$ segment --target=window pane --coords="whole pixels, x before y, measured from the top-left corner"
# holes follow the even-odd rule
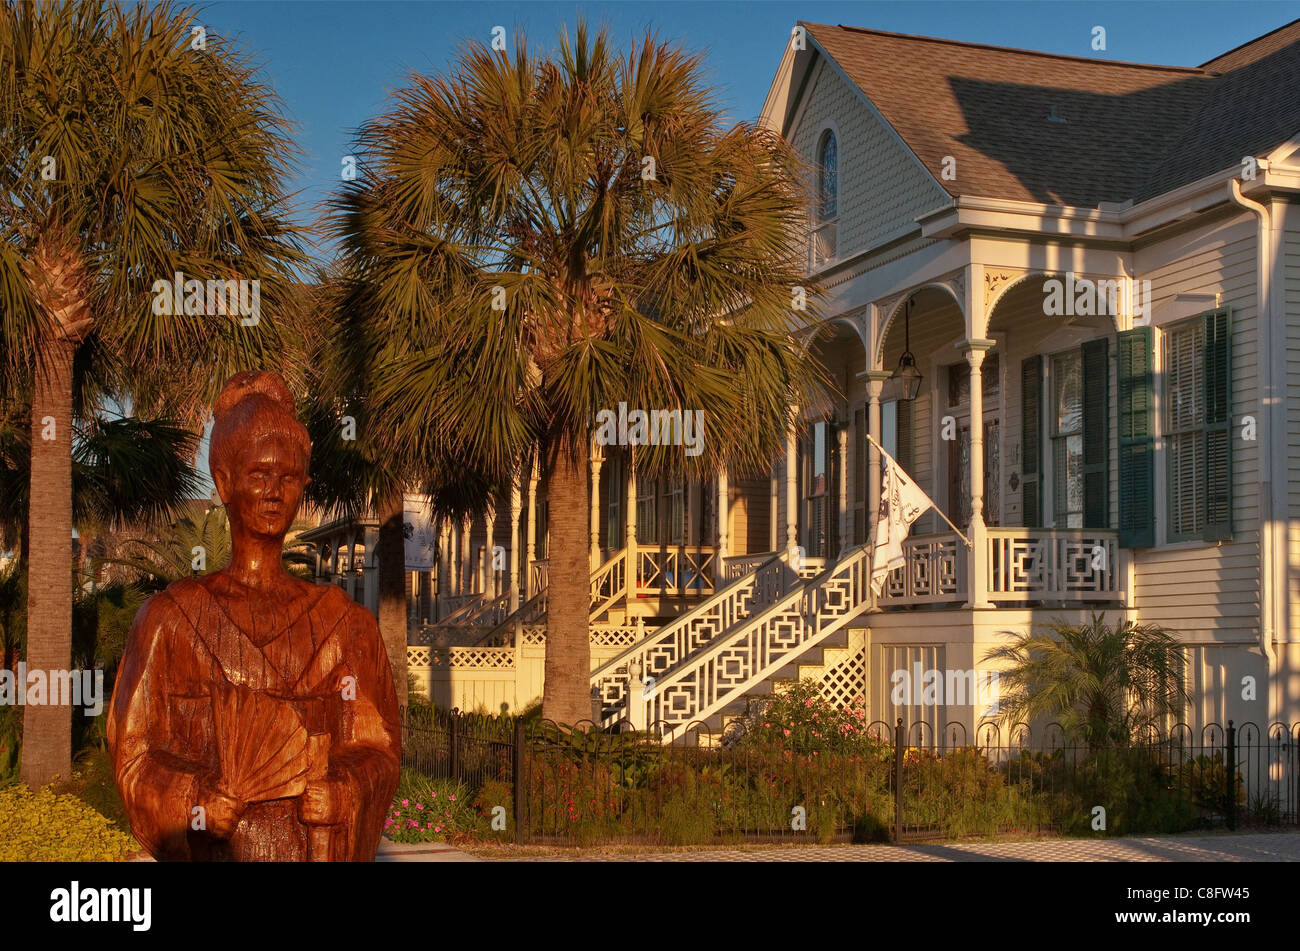
[[[1165,335],[1165,416],[1169,495],[1168,510],[1170,538],[1200,534],[1204,524],[1205,462],[1202,430],[1204,419],[1203,366],[1203,341],[1199,321]]]
[[[820,167],[819,196],[820,200],[819,215],[820,220],[824,221],[834,218],[837,213],[837,185],[838,179],[836,138],[832,132],[827,131],[822,140],[818,162]]]
[[[1083,523],[1084,496],[1082,420],[1083,416],[1083,398],[1081,355],[1077,351],[1052,358],[1052,362],[1053,486],[1053,522],[1057,528],[1081,528]]]

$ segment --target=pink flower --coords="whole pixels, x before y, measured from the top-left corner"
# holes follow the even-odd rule
[[[401,803],[401,805],[405,807],[409,805],[409,800],[407,799],[403,799]]]
[[[384,828],[386,829],[390,827],[393,823],[393,819],[390,818],[386,820]]]
[[[784,736],[788,736],[787,737],[791,735],[791,730],[787,729],[783,730]]]
[[[401,811],[399,810],[395,810],[394,812],[394,816],[396,817],[400,817],[401,815]]]
[[[456,797],[453,795],[452,795],[449,797],[452,802],[456,801]]]
[[[417,803],[416,805],[416,809],[419,810],[423,811],[424,807],[422,803]]]

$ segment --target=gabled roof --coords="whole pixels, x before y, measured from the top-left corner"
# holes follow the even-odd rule
[[[817,46],[874,105],[936,179],[952,195],[970,195],[1093,207],[1102,201],[1142,200],[1266,152],[1300,132],[1300,22],[1296,21],[1193,69],[1073,57],[842,26],[802,23]],[[956,180],[943,180],[944,156],[956,159]]]

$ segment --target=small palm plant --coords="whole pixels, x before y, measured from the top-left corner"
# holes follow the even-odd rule
[[[1080,736],[1091,748],[1125,744],[1183,714],[1189,701],[1184,678],[1185,656],[1175,636],[1158,626],[1125,620],[1117,625],[1108,624],[1103,614],[1097,612],[1089,623],[1072,625],[1058,619],[1036,633],[1003,632],[1013,640],[986,653],[985,662],[1000,662],[998,703],[999,719],[1004,724],[1042,720],[1058,722],[1066,732]]]

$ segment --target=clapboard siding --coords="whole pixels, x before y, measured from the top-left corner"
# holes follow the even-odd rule
[[[1283,290],[1286,303],[1286,415],[1287,437],[1287,505],[1289,515],[1287,537],[1288,556],[1287,585],[1289,628],[1291,632],[1300,631],[1300,576],[1300,216],[1293,213],[1288,216],[1288,229],[1284,236],[1283,247],[1285,273]]]
[[[1190,641],[1246,641],[1258,638],[1260,629],[1259,519],[1258,489],[1259,467],[1258,443],[1240,439],[1242,417],[1259,412],[1256,368],[1258,359],[1255,242],[1253,230],[1238,223],[1219,225],[1198,236],[1182,236],[1176,239],[1188,249],[1165,263],[1169,250],[1156,245],[1137,254],[1137,278],[1150,280],[1156,328],[1184,319],[1197,309],[1178,302],[1178,294],[1222,294],[1222,303],[1232,309],[1233,538],[1223,543],[1152,548],[1135,552],[1135,604],[1139,619],[1162,624]],[[1162,445],[1158,451],[1156,479],[1165,480],[1166,460]],[[1163,397],[1163,384],[1159,377],[1156,384]],[[1157,350],[1163,345],[1157,332]]]
[[[948,196],[849,84],[824,60],[819,60],[803,97],[803,104],[787,137],[812,169],[813,187],[809,194],[815,194],[817,152],[823,132],[832,124],[838,132],[838,181],[837,256],[841,258],[871,248],[903,231],[916,230],[915,217],[947,202]]]

